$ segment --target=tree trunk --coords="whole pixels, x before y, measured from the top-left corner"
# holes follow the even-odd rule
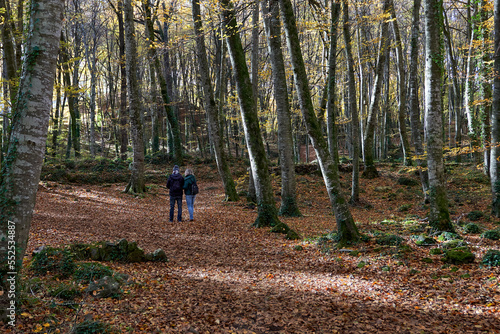
[[[209,134],[213,144],[218,171],[223,183],[225,191],[225,199],[228,201],[238,201],[238,196],[234,182],[228,163],[224,147],[222,130],[218,112],[209,75],[209,70],[206,52],[204,34],[202,26],[200,5],[198,0],[192,0],[192,11],[196,41],[197,55],[201,84],[203,92],[203,100],[205,109],[207,114]]]
[[[263,5],[263,13],[269,53],[272,69],[272,75],[278,125],[278,145],[281,170],[281,203],[279,215],[284,216],[302,216],[297,204],[296,195],[296,187],[295,166],[293,160],[293,150],[289,149],[293,146],[292,131],[290,115],[290,107],[288,97],[287,84],[283,54],[281,48],[281,27],[279,17],[279,4],[277,0],[267,0]]]
[[[254,179],[258,204],[258,216],[253,225],[257,227],[273,226],[273,229],[278,232],[288,233],[291,231],[287,225],[281,222],[278,217],[269,175],[268,163],[259,125],[258,115],[249,74],[235,16],[234,9],[229,0],[221,0],[223,7],[223,20],[226,39],[233,69],[233,74],[235,79],[242,120],[251,167],[252,175]]]
[[[364,165],[363,177],[370,179],[378,177],[378,172],[375,166],[374,159],[374,138],[376,125],[379,112],[379,108],[383,77],[386,64],[386,51],[389,46],[388,31],[388,20],[383,19],[381,26],[380,38],[377,63],[376,67],[374,88],[372,93],[371,102],[369,107],[366,126],[363,140],[364,140]],[[389,12],[390,6],[390,0],[384,0],[383,9],[383,14],[385,15]]]
[[[137,77],[137,50],[135,37],[134,18],[131,0],[124,0],[124,18],[125,34],[127,81],[129,104],[129,109],[131,126],[133,143],[133,161],[131,165],[131,178],[124,192],[141,193],[145,192],[144,170],[145,166],[144,157],[143,127],[141,114],[142,112],[140,101],[139,83]]]
[[[409,110],[411,125],[413,143],[415,148],[415,159],[418,169],[425,201],[429,201],[429,188],[427,166],[426,160],[423,158],[425,151],[424,151],[422,135],[422,125],[420,119],[420,115],[419,96],[418,92],[419,88],[419,75],[418,66],[419,48],[418,41],[420,33],[419,29],[420,23],[420,14],[421,0],[414,0],[412,27],[410,50],[409,79]]]
[[[1,290],[7,293],[14,284],[10,279],[17,282],[18,274],[22,268],[22,263],[26,250],[31,222],[46,145],[49,117],[52,104],[53,90],[64,8],[64,0],[32,0],[31,7],[30,32],[24,49],[25,55],[16,104],[14,110],[11,134],[6,162],[2,170],[0,185],[0,241],[0,252]],[[15,315],[16,294],[4,293],[0,295],[0,320],[6,320],[7,315]],[[15,317],[9,318],[11,326],[15,328]],[[14,313],[6,309],[14,305]]]
[[[359,202],[359,171],[360,149],[360,145],[359,140],[360,136],[359,131],[360,131],[358,113],[356,93],[356,87],[354,73],[355,73],[353,56],[349,25],[350,24],[348,10],[349,12],[348,2],[345,0],[343,2],[343,13],[344,17],[343,28],[343,34],[345,42],[345,51],[347,62],[348,90],[348,98],[349,112],[351,116],[351,120],[350,134],[352,146],[352,158],[353,172],[352,176],[351,199],[350,198],[351,203]]]
[[[427,132],[427,157],[429,177],[430,210],[429,219],[430,224],[436,231],[454,231],[453,226],[451,222],[448,207],[448,202],[445,184],[443,149],[443,134],[442,117],[443,117],[441,88],[442,82],[443,64],[442,49],[441,51],[442,39],[443,9],[441,0],[424,0],[425,20],[425,109]]]
[[[492,115],[491,120],[491,153],[490,178],[492,190],[492,213],[496,218],[500,217],[500,0],[494,0],[494,34],[495,38],[494,43],[494,66],[493,89]]]
[[[392,25],[396,44],[396,54],[398,70],[399,84],[399,101],[398,114],[399,132],[401,141],[401,145],[403,153],[403,165],[407,166],[412,164],[411,163],[410,147],[406,127],[407,93],[406,70],[404,64],[404,57],[400,32],[395,10],[394,5],[394,1],[390,0],[390,8],[392,21]]]
[[[349,209],[348,204],[341,190],[338,172],[338,161],[334,161],[329,153],[328,146],[323,136],[320,125],[316,116],[312,102],[309,85],[301,50],[292,5],[290,0],[279,0],[280,4],[281,13],[285,27],[288,49],[290,53],[296,88],[302,114],[308,135],[315,150],[316,154],[322,173],[331,204],[333,208],[337,223],[337,233],[340,244],[357,240],[360,236]]]

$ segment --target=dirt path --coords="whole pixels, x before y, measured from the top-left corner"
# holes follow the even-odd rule
[[[147,333],[433,333],[500,333],[500,298],[498,302],[499,309],[485,307],[481,298],[494,298],[499,290],[489,290],[484,279],[491,271],[472,270],[478,265],[462,266],[460,270],[472,274],[468,280],[433,280],[426,276],[408,275],[411,264],[404,265],[388,256],[366,259],[372,264],[362,269],[357,268],[358,259],[341,253],[323,255],[313,244],[284,240],[282,235],[271,234],[264,230],[250,227],[257,213],[241,204],[223,204],[222,189],[218,183],[205,183],[196,199],[194,222],[168,223],[168,200],[165,189],[155,188],[143,198],[134,198],[120,192],[124,185],[100,186],[49,185],[39,190],[29,246],[31,250],[42,245],[58,245],[76,242],[116,241],[122,238],[136,242],[148,252],[162,247],[171,261],[165,264],[109,264],[114,270],[129,274],[134,282],[119,300],[87,298],[79,316],[107,322],[124,332]],[[333,223],[333,218],[320,202],[317,210],[313,207],[305,218],[287,219],[287,223],[304,235],[324,234]],[[382,264],[391,266],[391,272],[380,271]],[[63,333],[69,326],[67,321],[61,325]],[[294,250],[297,245],[303,245],[303,250]]]

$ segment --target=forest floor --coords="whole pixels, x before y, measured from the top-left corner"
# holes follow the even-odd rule
[[[136,197],[123,193],[124,183],[93,185],[44,181],[40,184],[22,280],[25,292],[15,329],[7,328],[5,332],[32,333],[97,333],[98,324],[107,324],[117,332],[129,333],[500,333],[500,268],[481,265],[481,259],[488,249],[500,249],[500,242],[462,231],[465,222],[473,221],[484,231],[499,228],[498,219],[490,216],[490,194],[488,182],[477,169],[459,164],[449,165],[447,175],[451,214],[458,232],[476,257],[474,263],[455,265],[442,262],[442,255],[432,255],[431,249],[443,247],[441,241],[432,246],[416,246],[413,236],[429,230],[425,218],[429,207],[424,204],[420,186],[399,185],[398,180],[403,176],[418,181],[415,173],[398,165],[379,165],[380,177],[372,180],[361,179],[361,204],[351,208],[360,231],[372,240],[336,250],[325,236],[318,244],[318,238],[336,230],[335,221],[321,176],[315,174],[297,175],[298,201],[303,217],[281,219],[301,235],[301,240],[286,240],[283,235],[251,227],[257,213],[243,198],[238,202],[224,202],[223,188],[213,164],[193,165],[200,189],[195,205],[195,220],[189,223],[185,202],[183,209],[184,222],[168,223],[169,203],[163,171],[150,169],[148,173],[157,175],[144,196]],[[162,248],[170,261],[133,263],[105,262],[113,271],[129,275],[128,283],[121,287],[123,293],[115,298],[101,298],[85,293],[68,302],[53,295],[54,287],[68,281],[52,273],[38,277],[30,268],[31,252],[41,246],[62,246],[74,243],[123,240],[134,241],[147,252]],[[376,244],[376,237],[393,233],[402,237],[406,246]],[[349,188],[351,174],[344,172],[341,181],[345,189]],[[85,331],[75,329],[84,321],[95,326]],[[279,176],[273,175],[274,190],[279,193]],[[84,292],[85,285],[79,284],[77,288]]]

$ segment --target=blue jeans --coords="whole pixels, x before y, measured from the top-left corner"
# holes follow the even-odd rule
[[[178,210],[177,219],[179,222],[182,221],[182,196],[178,197],[172,197],[171,195],[170,200],[170,221],[172,222],[173,220],[175,207],[175,203],[177,202]]]
[[[194,207],[194,203],[196,195],[185,195],[190,218],[190,220],[193,220]]]

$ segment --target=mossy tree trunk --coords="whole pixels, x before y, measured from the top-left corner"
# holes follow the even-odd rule
[[[407,166],[411,164],[411,156],[410,148],[406,126],[407,95],[407,89],[406,70],[404,62],[403,44],[402,41],[393,0],[390,0],[389,8],[396,45],[395,52],[396,50],[397,67],[397,71],[399,79],[398,121],[399,125],[399,131],[403,156],[403,165]]]
[[[225,191],[225,199],[228,201],[238,201],[238,196],[233,178],[227,160],[227,155],[224,149],[223,134],[217,106],[215,100],[211,82],[209,75],[209,70],[206,52],[204,33],[202,26],[200,5],[199,0],[192,0],[192,11],[196,40],[197,56],[200,78],[203,94],[203,102],[207,115],[209,135],[213,145],[218,171],[222,181]]]
[[[351,199],[350,198],[351,203],[355,203],[359,201],[359,171],[360,141],[359,143],[360,131],[358,113],[356,91],[356,85],[354,73],[355,73],[355,65],[352,50],[351,35],[349,27],[350,23],[348,11],[349,11],[348,2],[345,0],[343,2],[343,33],[345,44],[345,53],[347,61],[348,71],[347,70],[348,82],[348,100],[349,110],[352,118],[351,125],[351,135],[353,166],[352,178]]]
[[[429,220],[430,224],[435,230],[442,231],[454,231],[453,227],[448,209],[448,202],[445,184],[443,148],[443,135],[442,118],[443,114],[442,105],[442,96],[441,92],[443,68],[442,39],[443,13],[442,0],[424,0],[425,20],[425,109],[427,132],[427,157],[429,177],[429,183],[430,209]]]
[[[495,0],[494,7],[494,34],[495,38],[494,43],[494,82],[491,123],[492,127],[491,130],[491,159],[490,170],[492,193],[492,214],[496,217],[500,217],[500,2]]]
[[[140,100],[139,85],[137,77],[137,49],[135,37],[134,17],[131,0],[124,0],[124,16],[125,34],[126,56],[127,82],[129,102],[129,108],[131,127],[133,142],[133,161],[131,165],[131,177],[126,187],[125,192],[138,193],[142,193],[146,191],[144,177],[145,161],[144,154],[143,127],[141,114],[142,112]]]
[[[378,172],[375,165],[374,158],[374,142],[375,130],[379,113],[382,82],[384,75],[384,69],[386,65],[386,61],[387,49],[389,46],[388,30],[389,20],[384,16],[389,14],[389,7],[390,0],[384,0],[383,7],[383,12],[384,18],[382,19],[378,55],[375,73],[374,86],[369,108],[363,141],[364,141],[363,149],[364,147],[364,170],[362,174],[363,177],[370,179],[378,177]]]
[[[420,116],[419,93],[418,95],[419,85],[418,61],[419,53],[419,45],[418,41],[420,33],[419,27],[420,25],[420,14],[421,0],[414,0],[411,38],[410,47],[409,80],[409,101],[408,105],[410,117],[413,145],[414,144],[415,150],[415,155],[414,159],[419,169],[419,174],[424,195],[426,201],[429,201],[429,183],[426,159],[423,157],[425,152],[423,147],[422,130],[422,125],[420,120]]]
[[[280,158],[281,172],[281,203],[279,215],[286,216],[301,216],[296,199],[296,185],[295,168],[293,160],[293,150],[289,149],[293,146],[292,132],[289,101],[283,53],[281,47],[282,43],[281,38],[281,28],[279,14],[279,4],[277,0],[267,0],[263,4],[264,21],[270,58],[272,69],[273,85],[276,104],[276,109],[278,125],[278,146]]]
[[[64,7],[64,0],[33,0],[31,4],[29,32],[25,46],[25,56],[13,116],[12,125],[7,156],[0,175],[0,290],[4,292],[0,296],[0,320],[6,320],[8,304],[16,300],[9,291],[12,285],[7,280],[17,281],[27,246],[31,222],[46,145],[49,118],[52,102],[58,50],[60,46],[60,40]]]
[[[324,137],[318,120],[315,113],[311,97],[308,80],[300,46],[293,8],[290,0],[279,0],[281,12],[284,24],[286,34],[288,49],[290,54],[294,76],[294,80],[301,109],[302,114],[308,135],[315,150],[316,154],[322,173],[331,204],[333,208],[337,223],[337,230],[340,243],[350,242],[359,240],[360,236],[340,186],[338,171],[338,161],[334,161],[330,155],[327,143]]]
[[[220,0],[223,7],[223,24],[235,80],[245,136],[251,167],[251,171],[255,184],[258,208],[258,216],[253,225],[257,227],[274,226],[280,225],[280,221],[278,217],[269,175],[268,164],[264,145],[262,139],[257,111],[253,94],[252,86],[243,48],[239,34],[233,6],[229,0]]]

